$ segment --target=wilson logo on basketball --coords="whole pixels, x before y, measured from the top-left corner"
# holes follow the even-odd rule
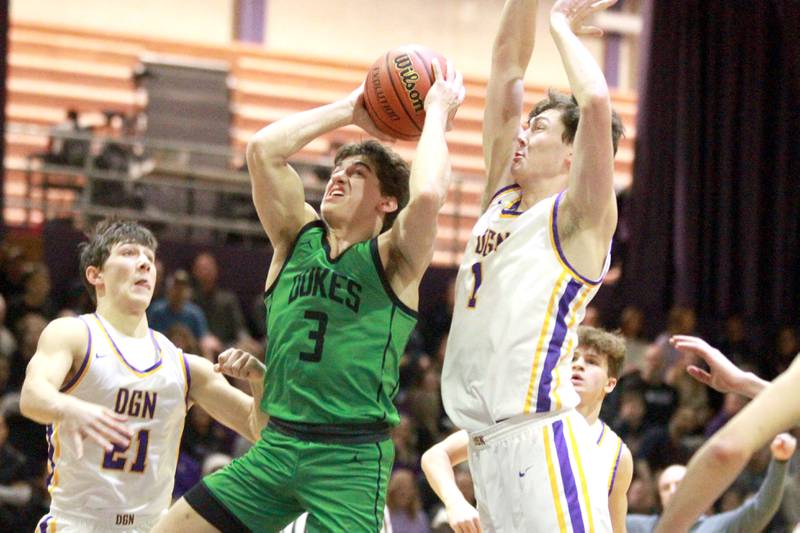
[[[416,88],[416,84],[419,79],[419,75],[415,69],[412,61],[408,54],[401,54],[394,59],[394,63],[415,112],[421,112],[424,107],[424,103],[421,94]]]

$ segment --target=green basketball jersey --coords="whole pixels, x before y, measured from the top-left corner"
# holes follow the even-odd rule
[[[416,313],[401,302],[391,289],[380,261],[376,239],[355,244],[335,259],[330,259],[324,222],[318,221],[307,225],[300,231],[281,271],[265,295],[268,346],[266,356],[265,388],[261,406],[270,415],[290,422],[330,424],[385,422],[395,426],[400,419],[392,401],[399,385],[399,362],[416,321]]]

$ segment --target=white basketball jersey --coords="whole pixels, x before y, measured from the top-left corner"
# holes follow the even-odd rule
[[[58,422],[47,427],[49,451],[49,488],[51,495],[51,509],[54,514],[101,521],[110,525],[131,528],[163,512],[170,505],[181,436],[186,412],[190,379],[188,365],[182,352],[162,335],[151,330],[146,338],[138,339],[122,335],[96,314],[79,316],[89,331],[88,347],[80,371],[62,388],[62,392],[105,407],[128,417],[126,426],[134,433],[127,448],[116,447],[112,452],[107,452],[92,441],[83,439],[83,457],[79,459],[71,439],[61,438]],[[149,361],[149,368],[136,368],[134,359]]]
[[[570,382],[572,353],[577,343],[577,328],[602,279],[590,280],[577,273],[569,264],[560,247],[557,231],[557,208],[563,193],[542,200],[524,212],[518,210],[522,199],[519,187],[515,185],[499,190],[474,227],[456,281],[455,305],[442,376],[442,392],[445,408],[454,425],[473,432],[519,414],[549,413],[576,406],[579,399]],[[608,268],[608,257],[602,275]]]
[[[597,468],[601,472],[606,472],[608,492],[610,494],[613,488],[624,444],[621,438],[609,427],[599,418],[591,427],[591,433],[598,447],[599,454],[597,456],[599,463]]]

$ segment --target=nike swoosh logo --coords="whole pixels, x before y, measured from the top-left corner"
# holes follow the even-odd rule
[[[110,354],[106,354],[96,353],[95,357],[98,359],[103,358],[108,356]]]

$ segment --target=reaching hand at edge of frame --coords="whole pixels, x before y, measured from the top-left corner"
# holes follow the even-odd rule
[[[678,350],[686,354],[693,354],[699,356],[709,367],[708,372],[695,365],[690,365],[685,369],[694,379],[722,393],[732,392],[752,397],[747,386],[755,377],[742,370],[730,361],[726,356],[699,337],[683,335],[676,335],[670,338],[670,343]]]
[[[556,15],[563,15],[568,22],[574,34],[580,35],[603,36],[603,31],[599,27],[583,24],[590,15],[608,8],[615,4],[618,0],[558,0],[554,5],[551,11],[551,16]]]
[[[780,433],[772,441],[770,448],[773,458],[778,461],[788,461],[795,452],[797,441],[795,437],[788,433]]]

